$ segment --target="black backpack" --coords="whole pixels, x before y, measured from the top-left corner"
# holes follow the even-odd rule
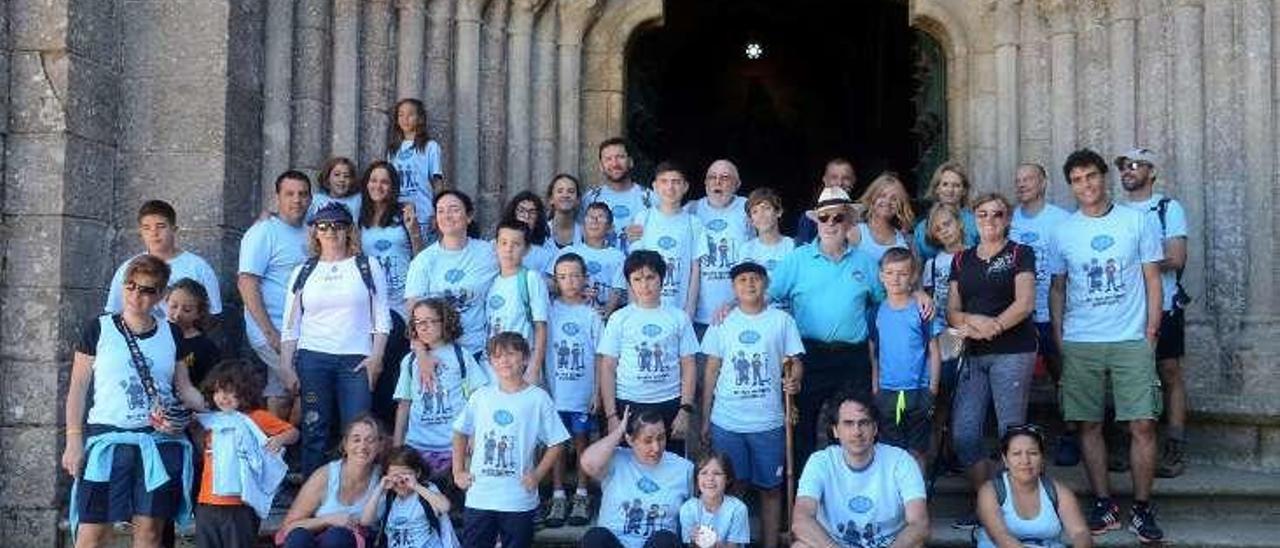
[[[368,256],[361,253],[355,256],[357,266],[363,281],[369,293],[371,315],[373,308],[373,297],[376,291]],[[305,286],[305,283],[318,265],[319,261],[319,257],[310,257],[303,265],[290,291],[297,296]],[[299,310],[302,311],[302,304],[299,300]]]
[[[1182,281],[1184,268],[1179,268],[1176,272],[1176,291],[1173,297],[1173,301],[1176,306],[1180,308],[1184,308],[1192,302],[1192,298],[1183,286]],[[1168,197],[1162,197],[1155,206],[1150,208],[1151,211],[1156,211],[1160,225],[1162,241],[1167,229],[1167,225],[1166,218],[1168,206],[1172,199]]]
[[[376,540],[373,545],[376,548],[384,548],[389,546],[389,540],[386,533],[390,512],[397,495],[392,491],[388,491],[385,496],[383,509]],[[427,501],[416,493],[414,493],[414,498],[416,498],[421,505],[429,525],[434,532],[439,536],[443,537],[440,524],[440,519]]]

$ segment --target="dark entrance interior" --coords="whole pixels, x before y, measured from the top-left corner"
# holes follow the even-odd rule
[[[665,159],[676,160],[690,170],[691,198],[701,195],[701,179],[707,165],[716,158],[730,158],[740,167],[744,194],[759,186],[771,186],[785,198],[789,215],[782,226],[788,232],[795,215],[812,202],[826,160],[839,156],[853,160],[858,173],[859,191],[882,170],[896,170],[913,191],[945,152],[944,106],[941,55],[933,41],[909,27],[905,0],[666,0],[664,26],[638,32],[629,48],[627,62],[627,137],[634,142],[638,180],[650,181],[654,164]],[[754,43],[762,50],[756,59],[747,52]]]

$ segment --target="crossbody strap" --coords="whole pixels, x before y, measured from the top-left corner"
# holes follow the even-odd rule
[[[113,315],[112,319],[116,327],[123,335],[131,355],[131,361],[147,395],[153,406],[159,401],[159,394],[149,367],[146,363],[146,359],[139,346],[136,337],[123,320],[122,315]],[[159,326],[157,321],[157,331]]]

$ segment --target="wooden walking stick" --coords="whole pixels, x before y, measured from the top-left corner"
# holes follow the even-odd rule
[[[784,390],[784,419],[785,441],[786,506],[787,526],[787,531],[791,530],[795,498],[794,449],[794,427],[798,420],[798,413],[794,406],[793,395]],[[788,357],[783,360],[783,371],[784,379],[791,378],[796,359]]]

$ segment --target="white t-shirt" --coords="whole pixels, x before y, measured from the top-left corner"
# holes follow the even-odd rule
[[[446,249],[438,242],[426,248],[411,261],[406,278],[405,291],[406,300],[418,300],[430,297],[443,298],[454,306],[460,314],[463,331],[461,342],[465,350],[473,354],[484,350],[487,338],[486,312],[484,302],[490,287],[499,272],[493,246],[489,242],[471,238],[462,249],[452,250]]]
[[[601,337],[597,353],[617,359],[616,378],[616,398],[641,403],[655,403],[668,401],[679,397],[681,388],[680,359],[698,353],[698,342],[691,323],[683,310],[665,305],[650,309],[631,304],[618,310],[610,317]]]
[[[1143,263],[1159,262],[1163,256],[1158,226],[1155,220],[1134,209],[1114,205],[1102,217],[1089,217],[1078,211],[1070,215],[1052,234],[1049,259],[1052,275],[1067,275],[1066,301],[1063,322],[1063,340],[1076,342],[1111,342],[1141,340],[1145,337],[1146,313],[1146,291],[1142,269]]]
[[[935,336],[943,331],[947,327],[946,312],[948,306],[950,273],[953,265],[954,255],[940,248],[936,255],[926,261],[923,270],[921,283],[924,288],[931,291],[934,302],[934,308],[939,312],[935,314],[931,335]]]
[[[609,206],[613,217],[614,234],[610,234],[609,245],[617,247],[625,253],[628,252],[628,243],[623,234],[628,226],[634,223],[633,218],[637,213],[658,205],[658,201],[652,190],[633,183],[626,191],[617,191],[610,187],[607,182],[587,191],[582,203],[588,205],[595,202],[602,202]]]
[[[738,433],[751,433],[762,432],[782,427],[784,416],[781,385],[783,357],[801,355],[805,352],[794,319],[786,313],[769,307],[754,315],[749,315],[736,307],[719,325],[712,325],[705,332],[702,343],[702,353],[720,358],[722,362],[715,388],[710,422],[723,429]]]
[[[314,194],[311,204],[305,217],[309,222],[321,208],[331,202],[338,202],[345,206],[353,219],[359,219],[362,202],[362,194],[358,191],[341,198],[333,198],[317,186],[317,190]]]
[[[782,262],[783,258],[795,248],[795,242],[791,237],[781,236],[780,240],[772,245],[768,245],[758,238],[754,238],[746,242],[742,247],[741,260],[754,262],[764,267],[771,279],[777,266]],[[790,301],[785,299],[770,299],[772,305],[785,311],[790,311]]]
[[[538,270],[523,270],[527,301],[522,301],[518,281],[519,275],[503,276],[499,274],[490,287],[486,301],[488,334],[490,338],[499,333],[509,331],[521,334],[532,347],[534,326],[532,322],[547,322],[549,305],[547,286]]]
[[[247,230],[241,241],[238,273],[256,275],[260,280],[260,290],[264,308],[277,331],[281,330],[285,307],[285,298],[290,289],[288,283],[295,268],[307,260],[307,229],[302,225],[292,226],[274,215],[267,219],[256,223]],[[256,346],[266,344],[266,338],[246,307],[244,314],[247,338],[251,344]]]
[[[632,246],[632,250],[650,250],[658,252],[666,263],[667,268],[662,287],[662,303],[666,305],[684,309],[691,281],[693,262],[702,260],[706,255],[705,234],[700,222],[692,216],[682,211],[674,215],[667,215],[656,208],[637,214],[633,222],[644,227],[643,237]]]
[[[647,466],[637,462],[631,449],[618,447],[610,460],[609,467],[601,481],[602,496],[596,525],[606,528],[614,534],[622,545],[628,548],[641,548],[650,535],[661,530],[677,532],[680,505],[691,495],[694,468],[691,462],[670,452],[665,453],[655,466]]]
[[[717,543],[731,543],[745,545],[750,543],[750,524],[747,506],[738,498],[726,495],[718,509],[714,513],[707,509],[699,498],[690,498],[682,504],[679,510],[682,542],[693,543],[693,534],[698,526],[707,527],[715,531]]]
[[[623,276],[623,265],[625,261],[625,255],[619,249],[612,247],[594,248],[584,243],[579,243],[561,250],[556,259],[563,255],[571,252],[580,255],[586,264],[586,287],[595,290],[596,294],[592,304],[599,312],[603,312],[605,306],[614,291],[625,291],[627,286]],[[554,267],[555,261],[551,261],[546,274],[554,276]]]
[[[425,501],[420,500],[416,492],[407,497],[400,497],[395,495],[386,519],[386,530],[382,532],[387,536],[387,548],[443,548],[439,533],[431,527],[426,515]],[[426,488],[434,493],[441,493],[434,484],[428,483]],[[446,514],[438,519],[449,519]]]
[[[404,292],[407,273],[412,256],[412,247],[405,227],[399,223],[384,227],[361,227],[362,252],[372,259],[376,259],[383,270],[386,280],[388,306],[403,319],[408,317],[407,312],[404,308]]]
[[[1186,215],[1183,207],[1178,200],[1170,199],[1165,208],[1165,220],[1162,228],[1158,210],[1159,201],[1165,197],[1161,194],[1155,192],[1148,200],[1141,202],[1129,202],[1125,204],[1134,209],[1145,212],[1147,216],[1154,220],[1156,228],[1160,230],[1159,235],[1162,241],[1178,238],[1184,238],[1188,236]],[[1161,274],[1162,286],[1162,310],[1171,311],[1175,305],[1173,301],[1177,288],[1177,273],[1173,270],[1162,270]]]
[[[1035,216],[1027,216],[1023,208],[1019,207],[1013,212],[1009,236],[1011,240],[1032,247],[1037,258],[1048,257],[1051,235],[1058,225],[1065,221],[1070,215],[1067,211],[1053,204],[1047,203]],[[1051,281],[1048,260],[1037,260],[1036,265],[1036,297],[1033,321],[1039,323],[1050,322],[1048,297]],[[938,279],[947,280],[946,276]]]
[[[405,435],[405,444],[418,450],[446,451],[451,449],[452,423],[468,401],[467,395],[480,387],[491,383],[490,372],[477,363],[471,355],[452,344],[448,344],[432,350],[432,355],[437,359],[435,392],[426,391],[419,380],[419,367],[415,354],[411,351],[402,359],[394,396],[395,400],[411,402]],[[466,369],[465,383],[463,375],[464,365]],[[462,355],[462,364],[457,358]]]
[[[591,306],[584,304],[571,305],[557,299],[551,306],[544,371],[558,411],[587,413],[596,390],[595,349],[604,327],[600,316]]]
[[[415,149],[413,141],[407,140],[402,142],[397,152],[388,158],[397,171],[400,184],[400,200],[413,202],[421,233],[424,239],[433,231],[434,203],[433,177],[443,175],[440,144],[433,140],[429,140],[422,151]]]
[[[222,306],[219,282],[213,269],[203,258],[189,251],[183,251],[166,262],[170,268],[169,286],[184,278],[189,278],[201,284],[206,290],[209,300],[209,314],[216,315],[222,313]],[[123,311],[123,288],[125,273],[130,262],[142,254],[140,253],[123,262],[116,270],[110,283],[108,297],[104,310],[109,313],[119,313]],[[162,301],[156,305],[159,317],[167,319],[167,309]]]
[[[688,204],[684,210],[701,221],[704,231],[703,245],[705,254],[701,264],[699,297],[694,321],[701,324],[710,324],[714,315],[718,309],[733,299],[732,282],[729,275],[730,269],[743,258],[742,249],[753,233],[746,211],[746,198],[736,195],[725,208],[715,208],[704,198]]]
[[[334,262],[320,261],[311,273],[298,293],[289,293],[286,297],[285,319],[281,333],[282,341],[297,341],[297,348],[334,355],[370,355],[373,349],[372,334],[389,334],[391,326],[384,275],[377,260],[369,260],[369,266],[375,287],[372,296],[360,273],[355,256]],[[304,265],[298,265],[290,278],[288,287],[292,288]]]
[[[878,443],[874,447],[874,458],[865,470],[855,472],[851,470],[844,457],[844,449],[839,445],[833,445],[812,454],[805,466],[797,487],[796,497],[806,497],[817,501],[817,518],[832,538],[844,545],[853,546],[889,546],[905,526],[905,503],[925,497],[924,481],[916,461],[905,450]]]
[[[465,505],[474,509],[513,512],[522,512],[534,509],[538,504],[538,490],[526,490],[521,484],[521,477],[537,466],[536,448],[539,443],[550,447],[568,440],[569,435],[560,419],[548,394],[541,388],[530,385],[515,393],[503,392],[497,384],[481,387],[474,393],[453,425],[455,431],[470,436],[473,449],[469,468],[474,484],[467,490]]]

